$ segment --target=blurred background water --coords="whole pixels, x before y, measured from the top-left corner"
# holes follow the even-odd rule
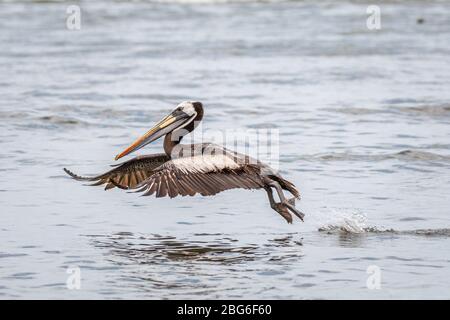
[[[450,298],[450,198],[450,1],[376,1],[381,10],[381,30],[371,31],[366,27],[368,1],[231,2],[71,1],[81,7],[81,31],[66,29],[67,3],[55,1],[1,1],[0,12],[0,298],[124,298],[210,298],[299,299],[322,298]],[[97,173],[106,170],[119,150],[183,100],[199,100],[205,104],[204,128],[222,129],[278,128],[280,133],[280,172],[300,187],[303,198],[299,206],[307,215],[305,223],[289,225],[268,206],[265,192],[234,190],[209,198],[154,199],[114,190],[107,192],[69,180],[61,169],[66,166],[80,173]],[[381,290],[369,290],[366,285],[368,267],[374,265],[381,269]],[[67,267],[81,268],[81,290],[70,290],[66,288]],[[161,151],[161,142],[140,150],[140,154]]]

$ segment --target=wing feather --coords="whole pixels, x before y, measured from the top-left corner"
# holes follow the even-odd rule
[[[88,177],[79,176],[66,169],[64,169],[70,176],[77,180],[92,182],[93,186],[105,185],[105,191],[117,187],[123,189],[135,189],[135,192],[141,192],[146,196],[154,194],[159,197],[193,196],[198,193],[204,196],[214,195],[223,191],[236,188],[251,189],[258,189],[264,186],[261,175],[261,168],[257,165],[238,161],[231,156],[218,153],[211,155],[202,155],[171,160],[164,154],[160,154],[137,157],[116,166],[111,170],[98,176]]]
[[[144,192],[143,195],[151,195],[156,193],[156,197],[161,197],[168,196],[172,198],[179,195],[184,196],[188,195],[192,196],[198,193],[204,196],[214,195],[225,190],[237,188],[252,189],[258,189],[264,186],[260,172],[260,168],[256,165],[242,163],[238,163],[225,155],[220,154],[216,155],[210,155],[187,157],[168,161],[156,168],[151,176],[136,186],[140,192]]]
[[[105,173],[96,176],[88,177],[79,176],[64,168],[64,171],[76,180],[93,182],[91,186],[105,185],[105,191],[116,187],[124,189],[134,189],[147,179],[153,174],[154,170],[169,160],[170,160],[168,156],[164,154],[156,154],[154,155],[149,155],[136,157],[120,164],[114,165],[113,169]]]

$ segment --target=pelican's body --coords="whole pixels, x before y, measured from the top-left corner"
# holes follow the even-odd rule
[[[154,194],[158,197],[192,196],[198,193],[204,196],[213,195],[225,190],[236,188],[253,189],[265,189],[268,195],[271,207],[286,219],[288,223],[292,222],[291,212],[303,220],[304,214],[296,209],[294,199],[300,197],[299,193],[293,184],[284,179],[280,175],[267,165],[248,156],[232,151],[211,143],[191,144],[180,144],[183,137],[194,130],[203,117],[203,105],[199,102],[182,102],[173,112],[122,152],[116,156],[116,160],[141,148],[151,142],[164,136],[164,153],[136,157],[118,165],[113,169],[103,174],[92,177],[81,177],[64,168],[68,174],[78,180],[92,181],[94,185],[106,185],[105,190],[116,187],[124,189],[133,189],[146,195]],[[281,202],[276,203],[273,197],[272,188],[277,192]],[[283,193],[283,189],[288,191],[295,197],[288,200]]]

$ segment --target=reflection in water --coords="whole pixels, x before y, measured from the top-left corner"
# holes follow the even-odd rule
[[[301,238],[296,234],[289,234],[285,236],[272,238],[262,245],[251,244],[244,244],[230,235],[222,234],[195,234],[188,238],[179,238],[155,234],[147,235],[122,232],[109,235],[88,235],[92,246],[105,250],[104,254],[110,262],[123,267],[121,279],[141,292],[151,293],[161,289],[170,289],[170,295],[187,295],[201,292],[211,294],[218,290],[237,290],[245,280],[253,277],[255,273],[259,276],[269,276],[284,275],[281,265],[288,265],[299,262],[303,255]],[[228,285],[218,288],[217,285],[225,279]],[[159,295],[166,295],[169,291],[158,291]],[[242,288],[236,293],[238,297],[243,293]]]
[[[260,246],[253,244],[240,244],[239,240],[235,239],[228,235],[220,234],[194,234],[192,238],[188,239],[169,236],[163,236],[155,234],[151,235],[138,235],[131,233],[122,232],[109,235],[88,235],[91,239],[92,244],[96,247],[108,249],[108,254],[120,258],[125,258],[141,264],[154,264],[163,261],[190,261],[228,263],[230,264],[257,259],[264,259],[269,260],[276,257],[279,262],[285,258],[301,257],[300,245],[302,246],[301,239],[297,239],[292,235],[280,238],[275,238]]]
[[[365,279],[368,264],[382,264],[384,260],[391,261],[398,261],[398,268],[409,267],[412,261],[416,263],[414,268],[442,268],[447,262],[441,259],[433,259],[426,261],[420,257],[402,257],[400,253],[386,256],[383,250],[359,257],[356,248],[362,249],[384,241],[394,241],[399,244],[403,243],[402,239],[410,239],[415,243],[421,238],[426,239],[434,236],[450,238],[450,229],[431,229],[400,231],[367,227],[361,232],[352,232],[337,226],[334,228],[329,226],[303,235],[308,239],[305,245],[303,239],[298,233],[279,234],[262,234],[265,240],[247,243],[229,234],[215,233],[198,233],[183,237],[165,235],[124,232],[102,235],[86,235],[92,246],[102,250],[103,255],[108,262],[120,268],[120,275],[110,282],[111,288],[132,290],[135,295],[148,298],[225,297],[244,298],[247,292],[264,297],[263,290],[278,292],[280,284],[292,282],[291,291],[282,290],[284,297],[296,298],[296,290],[316,287],[315,283],[308,279],[330,283],[358,283],[361,276]],[[312,270],[302,262],[307,256],[306,251],[315,255],[325,248],[315,247],[318,242],[344,251],[348,254],[343,254],[336,251],[334,255],[328,250],[324,261],[333,261],[335,267],[326,264],[322,266],[323,261],[318,260]],[[419,238],[412,240],[411,236]],[[412,270],[407,273],[417,273]]]

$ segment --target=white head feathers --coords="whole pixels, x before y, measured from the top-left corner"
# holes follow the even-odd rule
[[[193,103],[190,101],[182,101],[177,107],[177,108],[181,108],[182,111],[190,116],[192,116],[196,114],[196,112]]]

